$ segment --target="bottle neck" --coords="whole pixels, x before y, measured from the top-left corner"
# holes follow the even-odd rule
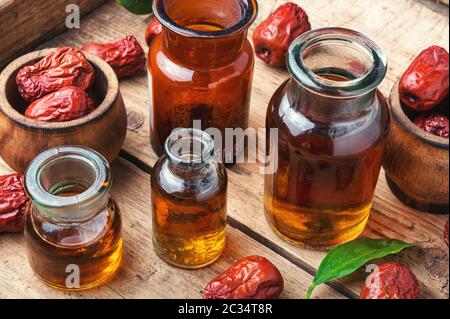
[[[315,122],[327,124],[349,121],[358,119],[368,114],[373,108],[376,95],[376,90],[374,90],[362,95],[354,97],[339,98],[334,96],[329,96],[317,93],[307,89],[298,83],[295,79],[291,79],[288,85],[287,95],[291,106],[303,114],[310,119]]]
[[[167,28],[163,28],[163,43],[165,51],[174,59],[182,65],[188,65],[195,68],[215,68],[230,64],[240,56],[244,49],[247,38],[247,30],[241,32],[232,36],[223,38],[203,38],[189,37],[172,31]]]
[[[163,26],[163,45],[167,54],[182,65],[186,65],[193,68],[215,68],[227,65],[236,60],[243,50],[247,40],[248,29],[255,20],[258,12],[257,0],[153,0],[153,7],[154,14]]]

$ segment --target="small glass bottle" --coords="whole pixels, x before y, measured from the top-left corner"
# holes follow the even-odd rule
[[[120,264],[122,255],[121,216],[117,203],[108,195],[112,180],[109,165],[105,158],[93,150],[80,147],[57,147],[44,152],[36,157],[29,166],[25,174],[25,187],[31,201],[27,209],[25,228],[26,243],[30,265],[37,276],[50,286],[63,290],[74,291],[89,289],[104,283],[114,275]]]
[[[309,248],[326,249],[352,240],[358,237],[364,229],[370,213],[375,187],[377,183],[388,136],[390,120],[385,98],[377,88],[384,78],[387,70],[387,62],[382,50],[372,41],[360,33],[340,28],[324,28],[305,33],[291,45],[288,56],[288,67],[292,78],[283,84],[274,95],[268,107],[266,125],[268,129],[278,129],[278,149],[271,150],[268,142],[268,152],[277,152],[277,172],[265,176],[265,213],[270,224],[281,237],[293,243]]]
[[[213,156],[214,150],[213,140],[207,133],[196,129],[180,129],[171,134],[165,143],[165,153],[154,166],[151,177],[153,220],[153,238],[155,250],[162,259],[171,264],[183,268],[194,269],[204,267],[212,263],[218,259],[225,247],[226,235],[227,193],[227,174],[224,165],[216,161]]]
[[[210,0],[206,1],[192,0],[154,0],[153,5],[155,15],[164,27],[162,33],[154,39],[149,50],[148,66],[151,101],[150,106],[150,136],[153,149],[160,157],[164,152],[164,142],[175,128],[196,128],[200,129],[217,128],[225,137],[225,128],[248,128],[250,103],[254,65],[254,51],[251,44],[247,38],[248,30],[256,18],[258,9],[257,0]],[[232,157],[242,149],[243,140],[234,142],[234,149],[227,152],[224,156]],[[222,149],[216,149],[217,152],[225,150],[226,143],[222,141]],[[201,121],[201,127],[194,126],[194,121]]]

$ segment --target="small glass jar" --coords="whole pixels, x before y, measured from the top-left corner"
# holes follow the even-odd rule
[[[155,15],[164,27],[162,33],[154,39],[149,50],[148,66],[151,102],[150,109],[150,134],[152,147],[157,155],[161,156],[164,152],[164,142],[175,128],[195,128],[204,130],[214,128],[219,129],[224,137],[225,128],[249,128],[249,112],[254,66],[254,51],[247,37],[249,28],[256,18],[258,8],[256,0],[154,0],[153,5]],[[227,150],[226,155],[233,157],[242,147],[242,141],[236,141],[233,150]],[[224,141],[221,148],[215,151],[223,151],[226,145]],[[201,121],[201,125],[194,126],[194,121]]]
[[[80,147],[57,147],[41,153],[30,164],[25,174],[25,189],[32,202],[28,206],[25,227],[25,237],[29,261],[34,273],[47,284],[55,288],[72,291],[89,289],[104,283],[114,275],[119,266],[122,254],[121,215],[117,203],[108,195],[112,180],[109,165],[105,158],[93,150]]]
[[[204,267],[212,263],[218,259],[224,250],[226,239],[227,193],[227,174],[224,165],[216,161],[213,156],[214,148],[211,136],[201,130],[193,129],[181,129],[173,132],[166,141],[165,148],[165,153],[154,166],[151,176],[153,223],[153,238],[155,250],[161,258],[170,264],[183,268],[194,269]]]
[[[291,45],[288,55],[288,67],[292,78],[283,84],[274,95],[268,107],[266,125],[268,129],[278,129],[278,148],[271,150],[268,142],[268,151],[277,154],[277,172],[265,176],[265,213],[270,224],[281,237],[301,246],[318,249],[325,249],[356,239],[364,229],[370,213],[374,192],[378,179],[388,136],[390,119],[385,99],[377,88],[384,78],[387,70],[387,63],[383,52],[374,42],[358,32],[339,28],[324,28],[305,33]]]

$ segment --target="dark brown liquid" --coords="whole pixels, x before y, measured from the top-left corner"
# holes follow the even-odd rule
[[[385,147],[388,118],[387,109],[383,96],[378,92],[378,104],[371,113],[361,117],[335,123],[322,124],[313,122],[288,102],[286,82],[276,93],[269,107],[267,126],[279,129],[278,162],[278,171],[272,175],[266,175],[265,184],[265,211],[270,223],[277,233],[286,239],[302,246],[324,249],[352,240],[359,236],[364,229],[370,213],[375,187],[378,179]],[[324,76],[335,81],[343,81],[348,79],[339,75]],[[321,109],[320,105],[301,106],[313,111]]]
[[[45,221],[36,214],[32,205],[28,207],[25,230],[29,261],[33,270],[44,282],[53,287],[64,290],[83,290],[92,288],[104,283],[114,275],[120,264],[122,254],[121,221],[119,209],[114,200],[110,199],[106,210],[98,214],[93,219],[81,224],[57,225]],[[80,192],[74,192],[75,187],[65,192],[60,192],[57,196],[72,196],[80,194]]]
[[[239,128],[246,129],[248,125],[254,62],[254,53],[251,45],[245,36],[247,32],[223,38],[202,39],[177,35],[168,31],[167,40],[163,34],[155,39],[150,49],[148,66],[151,76],[151,87],[152,101],[151,112],[152,116],[150,136],[153,149],[160,156],[164,153],[163,144],[174,128],[192,128],[195,120],[201,121],[201,129],[218,128],[224,137],[226,128]],[[218,31],[226,28],[217,22],[205,19],[197,21],[187,20],[177,22],[189,29],[197,31]],[[239,150],[241,141],[235,141],[233,150],[228,150],[228,156],[235,155]],[[222,147],[225,151],[225,141],[222,141]],[[186,7],[182,9],[188,11]]]

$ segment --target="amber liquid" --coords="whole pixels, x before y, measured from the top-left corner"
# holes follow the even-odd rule
[[[357,238],[365,228],[370,213],[375,187],[379,176],[388,128],[380,123],[388,123],[387,108],[384,99],[380,93],[378,95],[380,103],[373,112],[361,118],[324,126],[319,123],[313,123],[289,104],[287,97],[287,83],[276,92],[269,108],[267,126],[279,128],[278,165],[277,173],[265,176],[265,211],[269,222],[277,234],[290,242],[305,247],[317,249],[328,249]],[[309,130],[300,130],[307,126]],[[340,79],[333,76],[333,80]]]
[[[151,76],[151,89],[152,99],[151,112],[152,116],[150,136],[153,149],[157,155],[161,156],[164,152],[163,144],[174,128],[194,128],[194,121],[200,121],[200,129],[217,128],[225,136],[225,128],[238,128],[247,129],[249,121],[249,114],[254,62],[254,54],[250,42],[242,35],[217,39],[202,40],[192,37],[170,36],[174,43],[170,48],[166,48],[164,36],[160,35],[153,42],[149,52],[149,69]],[[177,22],[189,29],[197,31],[218,31],[227,28],[214,21],[193,21],[189,20]],[[225,150],[225,141],[221,141],[224,156],[235,157],[242,151],[243,141],[236,141],[232,150]]]
[[[61,290],[76,291],[90,289],[103,284],[113,277],[120,265],[122,254],[121,221],[119,209],[114,200],[110,199],[106,210],[100,213],[90,221],[81,224],[58,225],[39,220],[33,212],[34,208],[31,204],[28,208],[25,230],[29,262],[36,275],[48,285]],[[74,196],[74,193],[59,194],[59,196]]]
[[[202,268],[216,261],[220,256],[225,248],[226,240],[226,185],[219,185],[218,190],[212,193],[201,194],[174,193],[170,195],[152,182],[153,233],[155,250],[162,259],[170,264],[183,268],[192,269]]]

